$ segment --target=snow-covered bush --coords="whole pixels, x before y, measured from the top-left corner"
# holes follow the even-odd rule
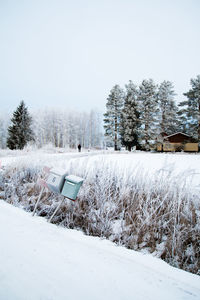
[[[131,249],[147,252],[163,259],[176,267],[195,273],[200,274],[200,198],[198,194],[194,194],[190,189],[185,174],[176,174],[171,170],[161,170],[152,176],[145,172],[139,167],[134,169],[130,167],[125,169],[121,165],[103,156],[88,158],[79,158],[69,161],[65,167],[65,171],[85,178],[83,185],[80,191],[76,202],[65,201],[53,219],[54,223],[70,228],[77,228],[82,230],[87,234],[96,236],[105,237],[118,244],[123,245]],[[19,164],[15,167],[12,165],[1,172],[1,188],[4,192],[6,201],[15,205],[20,206],[29,211],[33,211],[36,202],[40,191],[37,181],[39,177],[43,178],[45,175],[41,166],[36,167]],[[37,210],[37,214],[49,218],[61,199],[46,189]]]

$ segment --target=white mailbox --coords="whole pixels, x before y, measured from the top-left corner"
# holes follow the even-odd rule
[[[51,170],[48,177],[47,182],[47,186],[48,184],[49,189],[56,193],[61,193],[67,173],[63,174],[63,171],[62,171],[58,169],[51,169]]]

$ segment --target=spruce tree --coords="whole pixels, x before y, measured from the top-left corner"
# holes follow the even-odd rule
[[[126,88],[126,94],[125,98],[124,107],[122,111],[121,122],[121,136],[122,144],[126,146],[126,148],[130,151],[133,146],[138,146],[139,126],[140,126],[139,115],[137,100],[137,95],[138,93],[136,85],[133,84],[132,81],[129,81],[129,84],[125,86]]]
[[[140,114],[141,124],[141,134],[142,132],[141,138],[143,142],[145,150],[150,150],[151,146],[151,143],[155,141],[157,137],[158,133],[157,131],[158,121],[158,108],[157,97],[156,92],[157,94],[156,88],[157,88],[152,79],[148,79],[150,80],[143,80],[141,85],[139,86],[138,99],[140,103],[140,110],[141,116]]]
[[[189,126],[188,121],[187,112],[185,108],[180,108],[183,102],[180,102],[178,106],[177,117],[178,115],[178,121],[177,119],[178,125],[178,131],[188,134],[190,134]]]
[[[195,138],[198,139],[199,144],[200,142],[200,75],[198,75],[196,79],[191,79],[190,83],[191,83],[192,88],[187,92],[182,95],[187,96],[187,100],[180,102],[179,107],[183,107],[182,108],[179,112],[181,119],[182,117],[182,122],[186,120],[187,119],[186,132]]]
[[[158,95],[159,117],[159,129],[160,133],[164,133],[171,134],[175,133],[177,129],[177,108],[174,100],[174,96],[175,96],[173,84],[169,81],[163,81],[160,85],[158,89]]]
[[[104,120],[105,126],[104,124],[105,132],[105,136],[108,136],[114,143],[114,150],[118,150],[119,149],[120,139],[120,121],[121,115],[124,99],[124,94],[123,90],[118,86],[120,85],[115,85],[111,90],[109,95],[107,99],[107,103],[106,106],[107,110],[105,114],[104,115]]]
[[[16,149],[23,149],[26,144],[30,141],[34,139],[33,136],[33,132],[31,128],[32,119],[29,114],[28,111],[27,107],[25,105],[24,101],[21,101],[15,112],[14,111],[13,116],[11,120],[12,124],[8,127],[8,132],[7,145],[11,150]]]

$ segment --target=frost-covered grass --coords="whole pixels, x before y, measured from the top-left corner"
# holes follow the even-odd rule
[[[148,252],[166,261],[172,265],[194,273],[200,274],[200,200],[199,191],[200,155],[171,155],[135,153],[131,154],[101,155],[88,156],[60,154],[49,156],[43,156],[43,165],[41,159],[41,155],[34,153],[34,157],[30,155],[25,158],[14,161],[8,165],[4,160],[5,167],[2,174],[1,188],[5,193],[5,200],[32,212],[41,188],[36,184],[38,177],[44,177],[43,168],[48,162],[48,166],[62,168],[64,172],[80,176],[85,179],[77,200],[73,206],[70,201],[65,201],[52,221],[66,227],[80,229],[89,235],[104,237],[118,244],[123,245],[131,249]],[[38,215],[48,217],[52,214],[60,199],[49,191],[45,191],[37,211]]]

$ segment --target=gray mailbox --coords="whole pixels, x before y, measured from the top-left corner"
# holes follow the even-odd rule
[[[62,171],[61,171],[57,169],[51,169],[51,170],[48,177],[47,182],[47,186],[48,184],[49,189],[56,193],[61,193],[67,173],[63,174]]]
[[[64,183],[61,193],[63,196],[68,198],[72,200],[75,200],[77,196],[79,190],[83,182],[83,179],[77,176],[73,175],[67,175],[69,176],[65,176]]]

